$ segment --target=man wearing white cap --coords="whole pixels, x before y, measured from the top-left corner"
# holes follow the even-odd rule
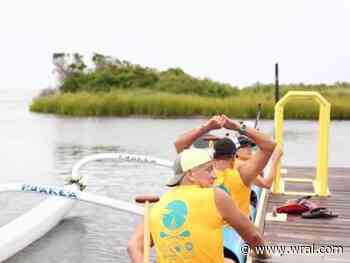
[[[249,219],[242,213],[228,195],[221,189],[211,187],[215,179],[213,172],[213,163],[207,151],[196,149],[190,149],[182,152],[174,163],[174,175],[166,185],[174,188],[161,197],[160,201],[152,207],[150,217],[151,245],[155,245],[158,263],[171,263],[184,262],[193,263],[198,262],[224,263],[222,228],[225,222],[232,226],[252,248],[264,244],[263,239]],[[133,263],[143,263],[143,224],[137,230],[129,242],[128,251]],[[260,255],[261,258],[267,255]]]

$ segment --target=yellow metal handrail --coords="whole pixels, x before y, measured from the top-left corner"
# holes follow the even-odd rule
[[[276,175],[272,191],[274,193],[292,194],[294,195],[299,194],[303,195],[308,194],[323,196],[327,196],[330,194],[328,186],[328,153],[329,137],[330,115],[330,103],[317,92],[305,91],[289,91],[275,106],[275,139],[277,144],[283,145],[283,136],[284,114],[284,106],[290,101],[296,98],[299,99],[312,99],[318,103],[320,107],[319,118],[319,132],[317,152],[317,169],[316,176],[314,180],[294,178],[285,178],[281,179],[280,164],[280,160],[278,163],[276,169]],[[314,190],[314,193],[289,192],[285,191],[285,182],[298,182],[296,183],[312,182]]]

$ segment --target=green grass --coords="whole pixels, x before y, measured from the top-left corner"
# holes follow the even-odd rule
[[[211,116],[215,114],[222,113],[232,117],[241,118],[255,118],[258,103],[262,103],[262,118],[269,119],[273,119],[274,113],[273,92],[269,89],[257,91],[249,88],[241,91],[238,95],[222,98],[194,95],[174,94],[166,92],[157,92],[147,89],[117,90],[106,92],[86,92],[66,93],[42,97],[35,99],[29,109],[34,112],[49,113],[72,116],[132,116],[130,115],[157,117],[180,117],[203,116]],[[320,91],[332,105],[331,114],[331,119],[350,119],[350,89],[346,88],[328,88]],[[297,101],[287,104],[285,114],[285,119],[318,119],[318,105],[312,101]]]

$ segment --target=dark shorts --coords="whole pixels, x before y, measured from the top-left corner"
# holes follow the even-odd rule
[[[233,260],[235,263],[239,263],[239,261],[236,255],[230,250],[225,247],[224,248],[224,258],[228,258]]]

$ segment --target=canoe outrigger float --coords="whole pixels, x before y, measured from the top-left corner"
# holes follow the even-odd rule
[[[85,157],[76,163],[73,167],[71,176],[68,178],[69,184],[63,187],[37,184],[6,184],[0,185],[0,192],[16,192],[37,193],[51,196],[28,212],[4,226],[0,227],[0,234],[1,238],[0,245],[0,262],[7,259],[37,240],[43,236],[58,224],[73,207],[76,201],[81,201],[91,203],[142,216],[144,212],[144,208],[136,204],[83,192],[87,184],[87,177],[79,175],[79,170],[88,163],[95,161],[108,159],[111,160],[153,164],[153,165],[171,168],[173,167],[173,162],[149,156],[129,154],[109,153],[102,153]],[[236,255],[240,262],[244,262],[245,258],[240,251],[240,247],[243,242],[239,235],[233,237],[224,235],[224,238],[230,238],[232,245],[231,249]],[[259,198],[260,195],[260,189],[256,188],[254,190]],[[252,217],[255,218],[256,208],[252,208]]]
[[[0,227],[0,234],[1,238],[0,245],[0,263],[13,255],[44,235],[59,223],[64,216],[71,210],[75,202],[73,199],[54,197],[50,197],[28,212],[4,226]],[[27,186],[20,184],[6,184],[4,185],[0,185],[0,192],[22,192]],[[62,192],[71,191],[78,191],[79,187],[77,184],[73,184],[66,187],[62,188]]]

